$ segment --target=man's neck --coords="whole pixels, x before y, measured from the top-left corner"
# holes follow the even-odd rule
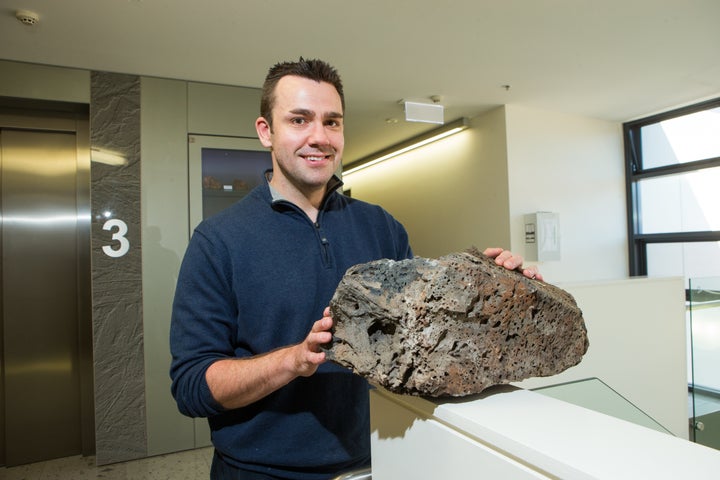
[[[308,217],[314,222],[317,220],[319,210],[323,200],[327,191],[327,185],[321,188],[314,189],[307,191],[302,191],[290,183],[278,181],[278,176],[273,176],[269,182],[274,191],[278,193],[283,199],[292,203],[305,212]]]

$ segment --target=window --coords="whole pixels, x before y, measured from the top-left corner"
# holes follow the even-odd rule
[[[624,129],[626,164],[630,274],[634,276],[657,276],[680,275],[687,279],[720,275],[720,98],[711,101],[625,124]]]

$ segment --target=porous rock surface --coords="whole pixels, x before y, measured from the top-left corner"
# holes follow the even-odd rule
[[[589,345],[582,313],[571,295],[558,287],[525,277],[521,273],[505,269],[475,249],[451,254],[438,259],[416,258],[402,261],[382,260],[356,265],[347,271],[329,304],[334,322],[333,341],[326,346],[327,358],[363,376],[371,382],[396,393],[433,397],[462,396],[478,393],[490,386],[559,373],[580,362]]]

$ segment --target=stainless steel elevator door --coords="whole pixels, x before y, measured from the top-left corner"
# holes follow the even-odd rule
[[[79,454],[81,445],[78,302],[77,163],[76,134],[22,130],[2,130],[0,134],[2,202],[2,288],[4,357],[5,425],[5,464],[14,465]]]

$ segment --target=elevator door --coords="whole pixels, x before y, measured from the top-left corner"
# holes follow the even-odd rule
[[[82,449],[81,417],[81,391],[79,358],[78,265],[77,146],[75,133],[0,129],[1,200],[2,228],[2,319],[3,355],[5,464],[9,466],[42,460],[80,454]]]

